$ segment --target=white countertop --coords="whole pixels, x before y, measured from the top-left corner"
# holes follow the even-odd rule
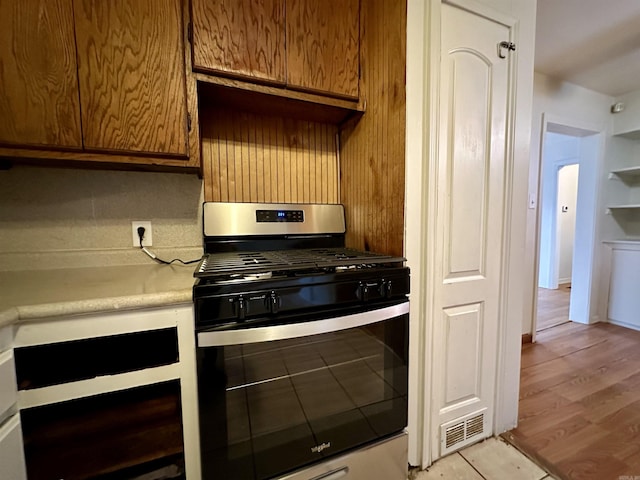
[[[0,272],[0,326],[12,323],[42,318],[144,308],[188,303],[192,302],[193,273],[196,265],[137,265]]]

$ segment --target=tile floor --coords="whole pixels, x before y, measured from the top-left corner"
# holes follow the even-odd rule
[[[412,471],[409,475],[409,480],[525,480],[554,480],[554,478],[512,446],[501,439],[491,438],[440,459],[425,471]]]

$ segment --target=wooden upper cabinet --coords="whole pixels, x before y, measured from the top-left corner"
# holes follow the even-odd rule
[[[84,145],[86,149],[112,150],[187,156],[187,117],[183,33],[181,0],[75,0],[76,37]]]
[[[192,0],[193,52],[193,64],[196,71],[224,73],[231,76],[248,77],[274,83],[284,84],[286,79],[285,68],[285,47],[284,4],[282,0]]]
[[[72,0],[1,0],[0,5],[0,143],[7,145],[55,146],[80,148],[82,144],[75,49]]]
[[[359,75],[359,0],[286,0],[287,36],[287,84],[318,92],[324,92],[341,96],[357,98],[359,93],[358,85]]]

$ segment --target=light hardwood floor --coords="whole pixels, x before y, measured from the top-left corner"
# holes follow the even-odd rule
[[[561,284],[558,289],[552,289],[538,288],[537,318],[536,327],[536,331],[540,331],[569,321],[569,309],[571,288],[571,284]]]
[[[640,479],[640,332],[608,324],[583,325],[570,322],[538,332],[537,343],[523,345],[518,428],[504,434],[506,438],[554,475],[561,479],[600,480]]]

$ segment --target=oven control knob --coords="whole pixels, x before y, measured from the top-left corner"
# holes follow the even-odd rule
[[[364,302],[369,301],[370,286],[368,283],[364,282],[359,282],[359,285],[356,294],[358,299]]]
[[[276,315],[279,311],[280,305],[280,297],[273,291],[272,291],[269,296],[266,297],[267,303],[267,307],[270,312]]]
[[[246,317],[247,312],[248,314],[248,303],[243,296],[239,296],[236,302],[236,314],[239,320],[244,320]]]
[[[379,287],[379,293],[381,297],[386,298],[391,298],[392,294],[392,284],[391,280],[386,281],[383,279]]]

